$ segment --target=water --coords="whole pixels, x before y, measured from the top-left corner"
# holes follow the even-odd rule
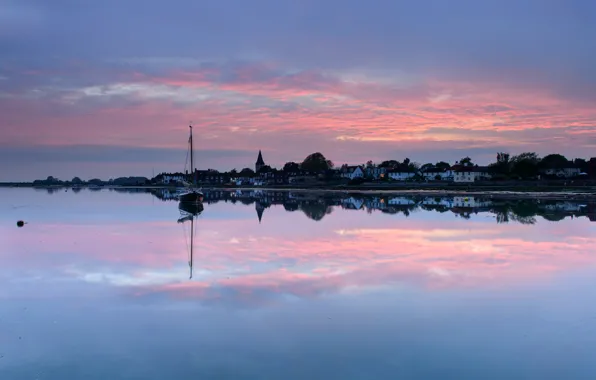
[[[592,203],[522,201],[473,198],[426,198],[341,196],[320,197],[309,193],[208,192],[202,214],[182,220],[177,201],[166,201],[168,194],[60,190],[0,189],[0,379],[162,379],[166,378],[247,379],[593,379],[596,373],[596,258],[595,209]],[[191,224],[194,228],[192,280],[189,253]],[[21,229],[15,225],[19,218],[29,222]]]

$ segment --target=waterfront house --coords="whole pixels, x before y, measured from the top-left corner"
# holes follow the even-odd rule
[[[548,176],[553,176],[559,178],[570,178],[578,176],[581,172],[580,168],[570,163],[568,166],[560,168],[548,168],[543,171],[544,174]]]
[[[449,170],[438,168],[430,168],[421,173],[421,174],[424,179],[428,181],[446,181],[453,180],[453,174],[451,170]]]
[[[376,166],[367,166],[365,170],[365,176],[376,180],[382,178],[386,175],[387,169],[388,168]]]
[[[165,185],[170,185],[181,184],[185,180],[185,176],[184,175],[180,173],[172,174],[165,174],[161,175],[161,179],[160,183],[164,184]]]
[[[415,177],[417,173],[413,171],[408,171],[400,169],[391,169],[386,174],[390,179],[398,181],[405,181],[411,179]]]
[[[460,165],[453,168],[454,174],[454,182],[459,183],[471,183],[479,181],[486,180],[490,179],[490,173],[488,167],[472,166],[464,166]]]
[[[352,179],[359,178],[363,178],[364,176],[364,172],[361,166],[355,166],[344,165],[341,169],[341,174],[343,178]]]

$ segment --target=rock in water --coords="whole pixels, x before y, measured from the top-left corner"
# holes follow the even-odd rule
[[[25,223],[24,221],[20,220],[18,221],[17,222],[17,226],[19,227],[23,227]]]

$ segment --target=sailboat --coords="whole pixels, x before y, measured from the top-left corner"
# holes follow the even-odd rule
[[[190,273],[189,278],[192,279],[193,271],[193,251],[194,245],[195,225],[194,223],[196,218],[200,215],[203,210],[203,205],[200,203],[196,204],[188,203],[184,203],[180,202],[180,212],[181,216],[177,222],[182,224],[190,220],[190,241],[189,258],[188,265],[189,263]]]
[[[185,187],[189,189],[188,191],[180,195],[179,199],[181,203],[200,204],[203,200],[204,195],[201,190],[197,187],[196,180],[196,175],[194,165],[194,155],[192,129],[192,125],[190,125],[190,136],[188,142],[189,142],[190,160],[190,167],[192,178],[192,184],[185,181],[184,182]]]

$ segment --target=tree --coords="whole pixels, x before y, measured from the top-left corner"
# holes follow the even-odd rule
[[[510,153],[499,152],[497,154],[497,158],[496,162],[489,165],[489,169],[492,174],[499,174],[503,178],[507,177],[511,170]]]
[[[514,164],[521,161],[527,160],[536,164],[541,161],[540,160],[538,156],[535,152],[524,152],[511,158],[511,162]]]
[[[333,168],[333,163],[329,160],[326,159],[324,155],[319,152],[316,152],[306,157],[304,161],[301,164],[301,169],[306,171],[313,172],[322,172]]]
[[[429,169],[435,168],[434,167],[434,165],[430,163],[427,163],[425,164],[420,167],[420,170],[424,172],[425,171]]]
[[[283,170],[284,172],[288,172],[292,173],[299,172],[300,170],[300,164],[299,164],[295,162],[288,162],[284,165]]]
[[[407,166],[407,171],[411,172],[415,172],[419,170],[420,165],[416,162],[409,162]]]
[[[374,167],[374,164],[372,160],[369,160],[367,161],[365,166],[368,168]]]
[[[442,161],[435,164],[435,166],[436,168],[444,170],[447,170],[451,168],[451,165],[449,163]]]
[[[237,170],[235,168],[233,169],[229,172],[229,173],[231,177],[236,177],[238,174]]]
[[[273,170],[269,165],[265,165],[260,168],[259,169],[257,173],[269,173],[273,171]]]
[[[587,160],[579,158],[575,158],[577,159],[574,159],[573,164],[577,167],[583,172],[588,172],[589,170],[589,164]]]
[[[83,181],[78,177],[74,177],[71,181],[72,184],[83,184]]]
[[[470,157],[467,156],[463,158],[458,162],[462,165],[467,166],[473,166],[472,159]]]
[[[255,172],[251,169],[249,168],[245,168],[240,171],[239,175],[243,177],[250,177],[254,176]]]
[[[383,161],[380,165],[379,163],[379,167],[386,168],[396,168],[400,164],[398,161],[394,160],[385,160],[387,161]]]
[[[510,159],[510,154],[508,153],[499,152],[498,154],[497,152],[497,163],[500,164],[507,164],[508,166]]]
[[[511,160],[511,173],[522,178],[530,178],[536,176],[538,173],[538,165],[540,160],[537,154],[533,152],[525,152],[515,156]]]
[[[569,164],[569,160],[565,157],[559,154],[549,154],[540,160],[540,167],[543,169],[559,169],[563,168]]]

